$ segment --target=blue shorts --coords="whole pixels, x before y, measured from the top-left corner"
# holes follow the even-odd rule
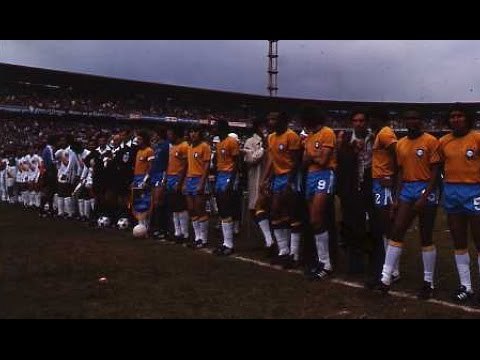
[[[150,184],[154,187],[162,186],[161,185],[165,175],[165,172],[160,172],[162,173],[155,173],[151,174],[150,180]]]
[[[151,205],[151,193],[149,189],[145,189],[141,190],[133,190],[133,207],[134,211],[140,213],[145,212],[149,210]],[[144,179],[145,175],[135,175],[133,181],[134,187],[138,187],[140,183],[142,183]]]
[[[166,189],[167,193],[174,193],[176,192],[175,187],[177,186],[179,178],[178,175],[167,175],[166,182]]]
[[[448,214],[469,214],[473,215],[480,214],[480,184],[462,184],[444,183],[444,190],[443,207]]]
[[[421,196],[425,190],[428,186],[428,182],[424,181],[418,181],[414,182],[403,182],[402,185],[399,197],[399,199],[405,202],[416,202]],[[438,205],[438,189],[431,192],[427,199],[427,206],[434,206]]]
[[[334,173],[332,170],[320,170],[307,173],[306,186],[306,198],[309,199],[316,194],[332,194],[335,180]]]
[[[380,208],[386,207],[392,204],[393,201],[392,196],[392,188],[390,187],[385,187],[380,184],[380,180],[374,178],[372,182],[373,186],[373,190],[374,200],[375,207]]]
[[[233,181],[234,181],[234,183],[231,189],[234,190],[235,184],[235,178],[234,180],[231,172],[218,172],[216,177],[215,188],[216,193],[225,192],[228,185]]]
[[[273,177],[272,186],[272,192],[275,194],[281,193],[281,192],[285,191],[287,187],[290,174],[284,174],[282,175],[276,175]]]
[[[200,183],[201,177],[187,177],[186,180],[186,190],[184,194],[184,195],[195,196],[197,195],[197,191],[199,183]],[[206,181],[204,192],[207,193],[207,185],[208,181]]]

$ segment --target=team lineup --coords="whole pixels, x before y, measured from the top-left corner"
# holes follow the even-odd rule
[[[300,114],[301,128],[295,131],[289,127],[292,119],[287,113],[270,112],[266,117],[254,121],[252,134],[243,144],[225,121],[219,120],[211,129],[194,124],[188,128],[158,126],[153,130],[122,130],[112,135],[103,133],[83,142],[71,135],[49,135],[38,149],[32,147],[28,154],[15,154],[0,161],[0,193],[2,201],[38,210],[42,217],[76,218],[99,227],[133,228],[133,235],[178,243],[194,249],[209,247],[212,241],[209,232],[210,214],[217,212],[223,240],[212,251],[216,256],[228,256],[234,253],[241,215],[239,210],[243,193],[240,186],[242,175],[247,181],[248,210],[263,235],[265,250],[273,263],[288,269],[304,266],[302,248],[309,235],[316,251],[316,265],[307,267],[305,274],[311,281],[329,278],[335,271],[329,246],[335,225],[332,221],[336,196],[339,200],[342,217],[340,234],[348,249],[348,267],[350,273],[363,273],[366,277],[365,287],[383,295],[401,278],[400,261],[405,235],[418,217],[424,276],[417,293],[419,300],[435,297],[435,266],[437,257],[433,231],[438,207],[442,206],[447,215],[459,280],[458,289],[451,289],[453,300],[462,303],[473,301],[480,305],[480,297],[474,300],[468,248],[469,227],[478,255],[480,251],[480,134],[472,128],[472,115],[458,103],[449,110],[447,122],[452,132],[438,139],[424,131],[422,114],[414,110],[403,113],[408,135],[398,139],[383,113],[372,111],[351,112],[351,129],[337,132],[324,125],[325,116],[314,108],[304,108]],[[370,248],[366,262],[364,250],[367,241]]]

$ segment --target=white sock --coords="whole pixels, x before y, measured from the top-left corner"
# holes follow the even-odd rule
[[[65,210],[67,213],[69,217],[73,217],[74,213],[74,209],[73,207],[74,205],[73,198],[69,197],[67,197],[64,199],[65,205]]]
[[[63,216],[65,211],[65,199],[62,197],[57,196],[57,213],[59,216]]]
[[[472,291],[470,272],[470,258],[468,252],[464,254],[455,254],[455,259],[460,280],[461,285],[465,286],[468,292]]]
[[[178,212],[173,212],[173,216],[174,232],[174,236],[177,237],[181,236],[181,230],[180,217]]]
[[[31,207],[33,207],[35,203],[36,193],[34,191],[30,191],[29,194],[29,201],[28,205]]]
[[[90,200],[90,210],[93,211],[95,210],[95,199],[93,198],[91,199]]]
[[[223,236],[224,242],[223,240],[223,245],[231,249],[234,247],[233,241],[234,233],[234,223],[231,221],[227,221],[229,220],[223,221],[222,219],[222,228]]]
[[[300,250],[301,233],[291,232],[290,254],[293,255],[293,258],[296,262],[297,261],[299,260]]]
[[[208,241],[208,227],[209,223],[208,219],[200,222],[199,223],[199,229],[201,233],[201,238],[204,244],[206,244]]]
[[[39,192],[36,193],[35,204],[37,208],[40,208],[41,204],[41,198],[42,194]]]
[[[384,284],[389,285],[391,284],[391,279],[393,271],[397,262],[398,262],[402,252],[402,248],[400,247],[389,245],[386,252],[385,261],[382,272],[382,278],[381,280]]]
[[[479,272],[480,270],[480,254],[479,252],[477,260],[478,262]]]
[[[82,218],[84,215],[84,199],[79,199],[78,202],[79,214]]]
[[[201,234],[199,225],[199,221],[197,220],[192,220],[192,225],[194,230],[195,240],[196,241],[197,241],[201,238]]]
[[[71,196],[70,209],[70,213],[72,217],[75,215],[76,215],[78,207],[77,200],[76,198],[72,197]]]
[[[29,199],[29,193],[27,191],[23,191],[25,192],[22,192],[22,197],[23,205],[26,206],[28,205]]]
[[[274,229],[274,234],[277,241],[279,252],[278,256],[279,255],[288,255],[289,253],[289,239],[286,238],[287,234],[285,230],[287,229]]]
[[[67,213],[68,216],[70,216],[71,212],[70,208],[71,206],[71,197],[68,197],[64,198],[64,212]]]
[[[85,200],[84,199],[83,208],[83,215],[88,219],[90,218],[91,208],[91,200],[87,200],[89,199]]]
[[[239,234],[240,230],[240,222],[241,221],[235,220],[233,224],[234,224],[234,230],[233,228],[234,234]]]
[[[38,192],[34,191],[36,192],[33,192],[33,199],[32,206],[36,207],[40,207],[37,204]]]
[[[424,281],[426,281],[433,285],[433,280],[435,268],[436,258],[436,249],[434,246],[434,248],[430,250],[422,251],[422,256],[424,268]]]
[[[189,215],[187,211],[184,211],[179,213],[179,218],[180,222],[181,232],[182,233],[184,238],[188,238],[189,236]]]
[[[317,254],[319,262],[323,263],[326,270],[332,270],[332,269],[329,252],[329,236],[328,231],[325,231],[325,232],[318,234],[315,235],[315,241],[317,250]]]
[[[385,252],[386,252],[388,247],[388,243],[389,241],[385,235],[382,236],[383,239]]]
[[[54,194],[53,199],[53,210],[56,211],[57,211],[58,199],[58,197],[59,199],[58,194]]]
[[[287,241],[287,245],[290,252],[290,250],[291,236],[292,232],[290,227],[289,227],[285,229],[284,228],[285,237]]]
[[[260,221],[259,220],[258,224],[263,234],[266,246],[269,247],[274,244],[273,243],[272,235],[271,233],[269,221],[268,219],[264,219]]]

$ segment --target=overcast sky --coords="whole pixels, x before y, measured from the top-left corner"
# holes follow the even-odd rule
[[[427,102],[480,101],[480,41],[466,40],[431,41],[411,40],[331,40],[293,40],[285,41],[279,40],[279,55],[278,96],[338,100]],[[165,40],[157,41],[91,40],[85,41],[69,40],[0,40],[0,62],[11,63],[155,82],[267,95],[267,40]]]

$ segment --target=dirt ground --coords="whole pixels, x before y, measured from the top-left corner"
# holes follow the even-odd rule
[[[232,258],[217,258],[203,251],[194,251],[177,245],[134,239],[129,232],[114,230],[96,230],[78,222],[53,219],[41,219],[34,213],[12,206],[0,205],[0,262],[2,292],[0,298],[0,318],[354,318],[359,319],[384,318],[480,318],[480,312],[471,312],[438,304],[393,296],[381,296],[363,289],[351,287],[330,281],[310,282],[300,274],[270,268]],[[434,238],[438,248],[437,279],[437,299],[448,302],[457,282],[451,245],[442,214],[438,219]],[[403,279],[394,290],[413,295],[421,283],[422,275],[421,258],[415,232],[411,232],[409,244],[401,265]],[[237,240],[239,256],[266,261],[254,228],[243,230],[244,237]],[[340,248],[337,252],[337,268],[334,279],[343,279],[361,284],[362,278],[345,275],[343,253]],[[212,225],[212,238],[218,238],[218,233]],[[476,261],[472,260],[472,265],[478,275]],[[100,277],[106,277],[106,282],[99,282]],[[478,288],[477,275],[473,284]]]

